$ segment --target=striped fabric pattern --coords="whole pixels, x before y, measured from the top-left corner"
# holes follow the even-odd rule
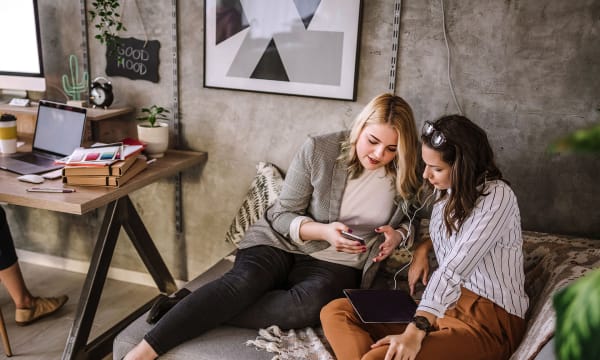
[[[524,289],[524,276],[522,242],[522,236],[519,210],[516,197],[508,185],[501,181],[487,182],[486,192],[490,195],[480,197],[476,206],[459,231],[448,238],[443,220],[443,212],[446,201],[442,200],[433,206],[429,230],[439,267],[432,275],[424,293],[419,308],[440,317],[458,300],[462,286],[492,301],[510,313],[524,318],[528,307],[528,298]]]

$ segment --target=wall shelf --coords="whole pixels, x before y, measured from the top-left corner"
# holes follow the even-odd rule
[[[121,140],[126,137],[137,138],[136,124],[133,118],[134,109],[130,107],[102,109],[87,108],[87,121],[84,139],[87,142],[113,142]],[[19,138],[31,138],[34,132],[37,113],[37,106],[19,107],[6,104],[0,104],[0,114],[7,113],[11,113],[17,117],[17,131]]]

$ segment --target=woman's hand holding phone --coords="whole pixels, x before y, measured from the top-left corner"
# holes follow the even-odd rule
[[[341,235],[350,240],[358,241],[362,246],[366,245],[366,243],[364,239],[363,238],[346,231],[341,231]]]
[[[334,222],[326,225],[327,230],[323,234],[323,238],[327,241],[339,252],[345,252],[351,254],[356,254],[366,252],[366,247],[363,239],[355,235],[351,234],[351,229],[344,224],[339,222]],[[343,236],[342,232],[348,234]]]
[[[356,254],[366,252],[366,247],[364,239],[351,233],[351,228],[340,222],[335,222],[327,224],[316,222],[307,222],[301,225],[300,230],[301,239],[304,241],[319,240],[324,240],[331,244],[334,249],[339,252],[344,252],[352,254]],[[342,234],[343,231],[346,235]]]
[[[341,243],[343,245],[341,250],[337,251],[343,251],[347,253],[357,254],[358,253],[362,253],[366,252],[366,242],[362,237],[355,235],[351,233],[352,230],[348,228],[347,230],[341,230],[340,233],[343,239]]]

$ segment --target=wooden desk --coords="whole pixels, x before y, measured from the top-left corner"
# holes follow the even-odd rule
[[[207,159],[207,153],[169,150],[163,158],[159,159],[120,188],[90,187],[72,186],[77,189],[75,193],[29,193],[25,189],[34,186],[41,186],[17,181],[17,175],[4,171],[0,171],[0,201],[17,205],[75,214],[83,214],[97,208],[107,205],[107,209],[95,244],[85,282],[83,286],[74,321],[63,354],[63,359],[100,359],[112,352],[112,341],[122,329],[149,309],[155,299],[151,300],[92,341],[88,343],[89,336],[121,227],[125,230],[160,291],[166,293],[171,293],[177,290],[175,282],[131,201],[128,194],[160,179],[174,175],[188,168],[205,163]],[[41,187],[60,187],[63,183],[59,180],[45,180]]]

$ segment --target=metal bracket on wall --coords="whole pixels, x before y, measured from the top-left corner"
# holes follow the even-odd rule
[[[401,16],[401,10],[402,4],[401,0],[395,0],[394,7],[394,20],[393,24],[392,47],[392,51],[391,64],[389,76],[389,81],[388,88],[390,92],[395,95],[395,88],[397,65],[397,59],[399,48],[399,32]]]
[[[174,146],[177,150],[181,144],[180,125],[180,114],[178,70],[178,46],[177,13],[177,0],[172,0],[172,10],[171,14],[172,20],[172,49],[171,53],[172,57],[172,94],[173,134]],[[180,260],[177,265],[178,276],[184,279],[188,279],[187,256],[187,248],[185,238],[183,223],[182,190],[182,173],[180,172],[175,177],[175,232],[176,238],[175,240],[176,252],[179,256]]]
[[[82,37],[82,41],[80,47],[82,53],[83,69],[83,73],[89,73],[89,47],[88,43],[87,20],[87,9],[86,0],[80,0],[80,17]]]

